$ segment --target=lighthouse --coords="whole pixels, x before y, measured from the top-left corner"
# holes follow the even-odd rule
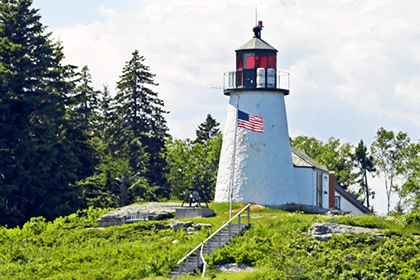
[[[227,202],[231,200],[235,202],[250,202],[265,205],[279,205],[293,203],[300,203],[300,190],[297,186],[299,182],[297,171],[293,163],[289,137],[285,103],[285,96],[289,95],[289,74],[278,70],[277,59],[277,50],[262,39],[261,34],[263,27],[262,22],[258,22],[258,26],[253,27],[254,37],[236,50],[236,71],[224,73],[224,94],[229,97],[229,102],[222,147],[215,193],[215,202]],[[308,204],[313,204],[311,200]]]

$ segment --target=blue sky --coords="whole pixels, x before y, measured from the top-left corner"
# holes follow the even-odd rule
[[[258,18],[265,23],[262,38],[278,50],[278,64],[280,69],[291,73],[291,93],[286,98],[286,104],[290,135],[294,137],[300,135],[312,136],[325,142],[331,136],[356,145],[362,138],[369,146],[380,126],[390,130],[407,132],[413,141],[419,141],[420,115],[420,18],[418,14],[420,2],[412,0],[401,1],[391,0],[317,0],[216,0],[212,1],[196,0],[171,1],[167,0],[121,0],[117,1],[93,0],[86,1],[34,0],[34,7],[39,8],[43,23],[53,32],[53,38],[59,38],[63,42],[66,62],[81,67],[88,64],[93,78],[94,86],[99,90],[106,83],[114,93],[115,86],[125,62],[129,60],[135,48],[143,55],[160,85],[156,88],[170,113],[167,117],[170,133],[177,138],[194,137],[197,126],[210,112],[223,126],[226,117],[228,100],[221,91],[211,87],[222,87],[223,72],[234,70],[234,50],[251,38],[256,4],[258,8]],[[374,202],[377,211],[383,212],[385,201],[382,178],[374,178],[373,182],[377,195]]]

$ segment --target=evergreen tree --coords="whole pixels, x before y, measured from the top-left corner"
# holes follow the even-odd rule
[[[131,167],[135,173],[142,172],[148,179],[150,184],[156,186],[163,186],[165,183],[163,175],[163,171],[166,162],[162,156],[162,150],[164,147],[168,129],[166,125],[166,121],[164,116],[167,112],[163,110],[164,102],[158,98],[158,94],[151,89],[150,86],[157,86],[154,80],[155,75],[150,72],[150,68],[142,63],[145,59],[137,50],[132,53],[132,59],[126,63],[121,76],[121,80],[117,83],[117,93],[115,97],[115,113],[118,117],[115,123],[114,144],[116,149],[122,148],[125,143],[129,143],[127,150],[123,151],[127,156]],[[144,161],[141,154],[143,150],[148,156],[148,162]],[[167,195],[162,188],[158,195]]]
[[[94,175],[86,178],[77,184],[83,189],[83,196],[89,206],[102,207],[120,207],[138,201],[155,199],[154,192],[156,188],[149,186],[148,181],[143,175],[147,173],[146,164],[150,158],[138,139],[134,138],[131,130],[121,129],[122,125],[117,114],[116,115],[114,103],[110,95],[109,88],[105,85],[103,90],[98,97],[98,112],[95,116],[94,123],[94,136],[89,140],[96,152],[96,156],[100,162],[96,167]],[[135,161],[143,165],[136,172],[128,162],[134,158],[131,154],[133,144],[136,148]]]
[[[41,24],[38,10],[31,8],[32,0],[2,0],[0,7],[0,196],[0,212],[2,222],[11,225],[19,224],[33,216],[43,216],[49,218],[70,213],[77,207],[79,192],[73,185],[77,178],[81,165],[73,150],[73,141],[67,138],[69,124],[65,117],[65,94],[72,88],[64,79],[70,67],[62,67],[61,62],[63,55],[60,44],[52,42],[49,34],[45,34],[45,27]]]
[[[97,119],[98,109],[98,92],[91,86],[92,80],[88,67],[84,66],[81,71],[73,75],[72,85],[72,89],[66,96],[66,115],[69,123],[69,127],[67,130],[66,139],[72,142],[72,149],[79,162],[83,165],[78,171],[78,178],[85,178],[93,173],[95,164],[97,163],[97,158],[95,158],[93,147],[88,143],[93,136],[95,121]]]
[[[99,92],[98,101],[98,114],[95,115],[94,124],[94,135],[103,137],[104,138],[108,138],[110,134],[109,133],[111,125],[112,127],[112,122],[115,120],[114,115],[115,106],[114,106],[108,86],[104,85],[103,90]]]
[[[374,161],[373,156],[368,154],[367,149],[362,139],[356,148],[355,152],[353,157],[354,159],[355,166],[359,168],[360,171],[358,175],[360,177],[357,181],[361,187],[359,192],[364,194],[363,202],[366,202],[366,207],[370,209],[370,198],[374,198],[375,193],[369,188],[368,184],[367,173],[371,173],[376,172],[376,168],[374,166]]]
[[[216,137],[216,135],[220,133],[219,127],[220,123],[217,122],[211,115],[212,114],[208,114],[206,118],[205,122],[201,123],[196,131],[196,142],[204,144],[205,143],[210,139]]]
[[[68,95],[67,100],[67,113],[72,123],[85,133],[85,134],[90,135],[92,134],[92,125],[98,111],[99,102],[98,98],[99,92],[95,90],[91,85],[92,81],[91,75],[87,66],[84,66],[81,71],[82,72],[75,74],[76,78],[74,81],[74,90]]]

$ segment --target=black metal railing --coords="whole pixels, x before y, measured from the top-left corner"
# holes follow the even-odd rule
[[[275,76],[275,83],[269,83],[269,79],[265,76],[265,82],[261,84],[257,84],[257,76],[255,69],[255,74],[250,76],[254,79],[249,82],[243,80],[249,78],[245,77],[243,71],[230,71],[224,73],[223,82],[223,90],[226,91],[242,90],[247,89],[259,89],[278,90],[283,91],[288,95],[290,88],[290,73],[284,71],[278,70]]]

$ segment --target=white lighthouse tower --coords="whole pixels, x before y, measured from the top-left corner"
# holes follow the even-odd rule
[[[225,73],[224,82],[224,94],[229,96],[229,103],[228,112],[223,139],[215,196],[215,202],[227,202],[231,200],[235,202],[249,202],[267,205],[278,205],[292,203],[299,203],[299,190],[296,186],[296,174],[292,159],[284,97],[289,94],[288,84],[289,78],[287,73],[285,77],[286,88],[282,88],[280,84],[281,73],[277,69],[277,50],[261,39],[262,21],[257,26],[253,28],[254,37],[236,50],[236,71]]]

